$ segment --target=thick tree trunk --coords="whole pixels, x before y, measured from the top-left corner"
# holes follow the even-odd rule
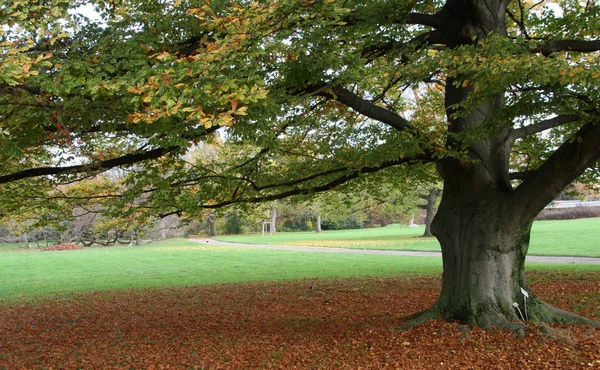
[[[443,276],[442,291],[435,307],[444,318],[487,328],[491,324],[503,327],[508,326],[509,321],[518,321],[522,319],[513,305],[515,301],[523,308],[521,288],[531,293],[526,280],[523,267],[527,250],[532,219],[528,224],[517,224],[513,215],[505,209],[507,194],[489,189],[478,189],[463,178],[453,182],[453,186],[446,186],[439,209],[433,223],[433,233],[441,243],[444,269]],[[465,187],[471,187],[470,192],[465,192]],[[452,190],[462,187],[463,191]]]
[[[499,190],[489,178],[486,166],[482,164],[471,164],[463,167],[454,163],[440,165],[443,175],[452,172],[455,176],[445,176],[444,193],[432,226],[432,231],[441,244],[443,259],[443,274],[441,294],[433,308],[416,319],[414,324],[434,316],[475,326],[509,328],[522,333],[525,321],[534,321],[546,323],[566,323],[577,322],[595,325],[599,323],[554,308],[541,302],[528,285],[524,269],[525,258],[528,250],[531,226],[535,217],[521,208],[521,203],[511,191]],[[522,289],[529,295],[525,299]]]

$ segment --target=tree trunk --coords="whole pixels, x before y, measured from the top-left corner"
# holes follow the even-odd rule
[[[595,325],[599,323],[557,309],[540,301],[529,287],[524,270],[524,264],[529,244],[530,231],[536,213],[522,206],[523,201],[513,192],[499,189],[489,176],[489,167],[482,164],[457,165],[455,159],[439,165],[444,178],[444,190],[439,208],[432,224],[432,232],[438,239],[442,249],[443,273],[441,294],[433,308],[424,312],[408,325],[416,324],[433,317],[439,317],[473,326],[507,328],[522,333],[524,327],[523,320],[529,320],[548,323],[564,323],[577,322]],[[521,289],[525,290],[529,296],[526,301]]]
[[[277,215],[277,211],[275,207],[273,206],[271,209],[271,219],[270,232],[272,233],[276,233],[276,227]]]
[[[432,237],[431,229],[431,225],[436,212],[436,205],[439,194],[439,190],[432,188],[428,193],[426,197],[426,203],[425,207],[426,211],[425,224],[425,229],[423,237]]]
[[[317,213],[316,228],[316,233],[321,233],[322,231],[321,225],[322,221],[320,213]]]
[[[218,235],[216,222],[216,218],[214,215],[210,215],[208,218],[208,222],[210,226],[210,236],[214,236],[213,237]]]

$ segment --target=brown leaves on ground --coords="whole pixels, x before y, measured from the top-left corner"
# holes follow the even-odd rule
[[[75,250],[84,249],[84,247],[80,245],[72,243],[61,243],[59,244],[47,247],[42,249],[42,251],[56,251]]]
[[[305,280],[290,282],[227,284],[198,287],[85,293],[38,302],[3,305],[0,317],[0,368],[13,369],[100,369],[243,369],[268,368],[291,369],[520,369],[585,369],[600,368],[600,330],[577,325],[568,329],[572,343],[547,338],[536,330],[523,339],[504,331],[489,332],[479,329],[469,330],[457,324],[433,321],[407,331],[397,329],[408,316],[430,306],[438,295],[440,282],[439,278],[394,278],[385,279]],[[552,274],[537,274],[532,277],[536,293],[561,307],[591,317],[600,318],[600,273],[555,278]]]

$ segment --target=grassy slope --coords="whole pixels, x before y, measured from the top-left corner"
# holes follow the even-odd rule
[[[380,277],[416,274],[439,274],[441,270],[441,259],[433,257],[414,257],[325,253],[312,253],[288,251],[207,246],[183,240],[172,240],[167,242],[139,247],[88,248],[83,250],[52,252],[33,250],[5,251],[0,254],[0,301],[13,301],[56,293],[67,294],[72,292],[136,288],[176,286],[249,281],[281,280],[286,279],[375,276]],[[530,269],[581,271],[600,271],[600,265],[574,265],[552,266],[531,264]]]
[[[256,244],[287,245],[335,247],[341,248],[403,250],[440,251],[439,244],[435,238],[418,238],[423,232],[423,227],[411,228],[404,226],[389,226],[384,228],[353,230],[329,231],[319,234],[313,232],[297,233],[279,233],[269,236],[256,235],[220,236],[217,240]],[[581,256],[600,257],[600,237],[597,232],[600,228],[600,218],[583,219],[558,221],[538,221],[533,224],[529,254],[536,255]]]

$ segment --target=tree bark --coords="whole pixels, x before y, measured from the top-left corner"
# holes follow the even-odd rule
[[[211,214],[211,215],[208,216],[208,221],[210,228],[210,236],[214,236],[213,237],[218,235],[217,228],[216,216]]]
[[[431,229],[431,225],[436,212],[436,205],[439,194],[438,190],[432,187],[429,191],[426,197],[426,203],[425,207],[426,211],[425,224],[425,229],[423,237],[432,237]]]
[[[316,233],[321,233],[322,231],[321,225],[322,221],[320,213],[317,213],[316,218]]]
[[[277,213],[277,209],[273,206],[271,209],[271,219],[270,232],[272,233],[276,233],[276,229]]]

